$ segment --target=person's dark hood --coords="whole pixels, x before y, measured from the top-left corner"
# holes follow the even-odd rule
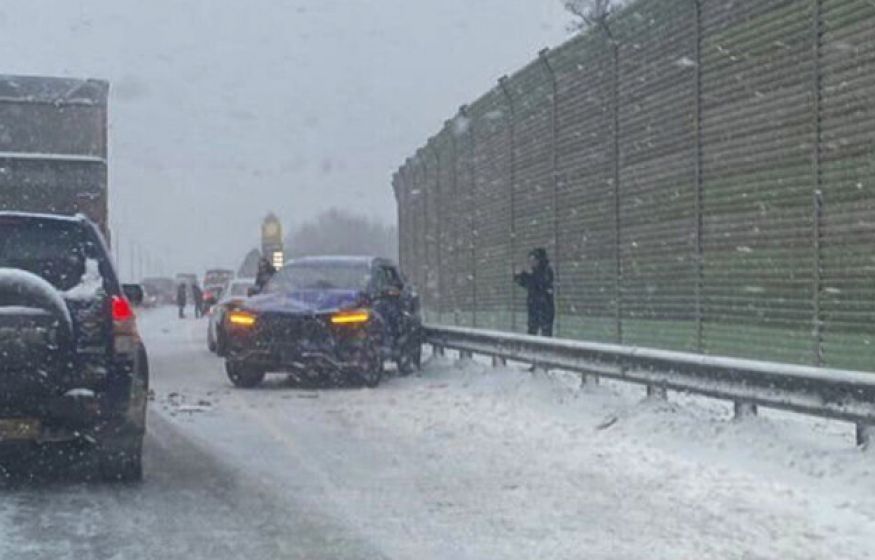
[[[530,256],[535,258],[538,263],[538,266],[543,267],[547,266],[549,264],[549,260],[547,254],[546,249],[542,248],[536,248],[529,252]]]
[[[263,312],[312,313],[327,312],[339,309],[353,307],[362,300],[362,292],[355,290],[343,290],[337,289],[321,290],[301,290],[286,292],[271,293],[251,297],[244,303],[243,307],[256,313]]]

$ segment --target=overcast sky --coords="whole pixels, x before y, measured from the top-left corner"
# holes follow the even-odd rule
[[[288,229],[331,206],[348,208],[388,222],[396,220],[390,181],[391,173],[463,103],[478,97],[501,75],[525,65],[541,47],[557,45],[567,38],[568,17],[557,0],[5,0],[0,3],[0,73],[104,78],[111,81],[110,182],[111,224],[122,251],[123,273],[128,269],[125,255],[134,239],[156,262],[161,254],[168,272],[238,264],[246,250],[257,245],[260,219],[273,209]]]

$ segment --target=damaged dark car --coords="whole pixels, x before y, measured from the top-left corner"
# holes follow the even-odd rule
[[[384,372],[384,361],[394,361],[401,375],[409,374],[421,364],[421,321],[418,296],[390,260],[370,257],[309,257],[291,261],[271,278],[262,293],[249,298],[238,308],[228,313],[224,319],[227,336],[226,369],[230,380],[238,387],[252,387],[259,384],[267,373],[283,373],[342,384],[363,384],[372,388],[380,383]]]

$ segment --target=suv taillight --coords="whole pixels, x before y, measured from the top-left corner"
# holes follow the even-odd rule
[[[112,306],[112,317],[114,322],[121,322],[131,320],[135,318],[134,312],[132,307],[126,298],[119,296],[113,296],[111,304]]]
[[[113,296],[111,302],[111,310],[113,322],[113,327],[114,349],[116,353],[123,353],[127,354],[136,352],[139,346],[139,337],[136,325],[135,315],[132,307],[129,301],[125,298],[121,296]]]

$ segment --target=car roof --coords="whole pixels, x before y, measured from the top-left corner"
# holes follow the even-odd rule
[[[87,217],[81,214],[71,215],[63,215],[43,213],[37,213],[14,211],[0,211],[0,217],[11,217],[25,220],[42,221],[53,221],[69,223],[87,224],[91,222]]]
[[[290,260],[285,263],[286,265],[295,264],[318,263],[345,264],[354,265],[370,266],[374,261],[378,260],[376,257],[368,256],[330,255],[322,255],[318,256],[312,256],[302,257]]]

